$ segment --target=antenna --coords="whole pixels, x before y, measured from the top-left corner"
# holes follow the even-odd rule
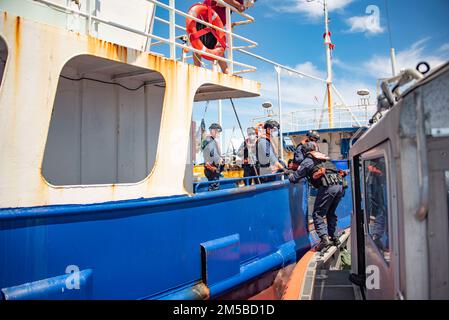
[[[329,30],[329,22],[328,9],[327,0],[323,0],[323,5],[325,24],[324,44],[326,49],[327,76],[327,97],[328,109],[329,127],[333,129],[333,121],[332,98],[332,92],[331,94],[333,76],[332,71],[331,50],[333,47],[331,40],[331,34]]]
[[[395,77],[397,72],[395,71],[397,70],[396,65],[396,59],[395,50],[393,45],[391,27],[390,20],[389,9],[388,0],[385,0],[386,13],[387,17],[387,21],[389,37],[390,47],[390,57],[391,61],[392,73],[393,77]]]
[[[329,30],[329,24],[328,5],[327,0],[305,0],[310,3],[315,1],[323,5],[324,18],[325,32],[323,36],[326,53],[327,78],[326,81],[326,91],[323,103],[323,109],[320,118],[319,122],[322,120],[322,116],[325,109],[324,105],[327,103],[328,114],[329,128],[333,128],[333,120],[332,99],[333,79],[332,66],[331,51],[334,47],[331,41],[331,34]]]

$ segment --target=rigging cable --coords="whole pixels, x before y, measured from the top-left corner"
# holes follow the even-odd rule
[[[244,142],[244,143],[246,142],[246,138],[243,131],[241,123],[236,110],[234,103],[232,98],[230,98],[230,101],[232,105],[233,109],[235,115],[241,132]],[[260,179],[259,174],[256,167],[254,163],[251,164],[254,170],[254,171],[257,175],[257,179],[259,184],[261,184],[261,183]],[[256,152],[257,154],[257,149]],[[248,150],[249,152],[249,149]]]
[[[135,88],[131,88],[116,82],[112,82],[101,80],[96,79],[87,77],[73,78],[62,75],[60,75],[61,78],[72,81],[80,81],[85,80],[97,82],[105,84],[115,85],[123,88],[129,91],[137,91],[149,84],[144,82],[142,85],[141,85]],[[157,86],[159,85],[154,85]]]

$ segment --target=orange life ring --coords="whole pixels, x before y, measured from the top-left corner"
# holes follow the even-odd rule
[[[198,50],[218,56],[224,56],[224,51],[226,48],[226,36],[225,32],[210,27],[206,27],[198,31],[197,28],[197,22],[193,19],[186,17],[186,27],[190,42],[192,47]],[[209,6],[202,4],[194,4],[189,10],[189,15],[208,22],[213,25],[222,29],[224,28],[223,22],[217,13]],[[200,37],[210,32],[217,40],[217,45],[212,49],[207,48],[201,41]],[[200,55],[204,58],[211,61],[217,59],[204,55]]]

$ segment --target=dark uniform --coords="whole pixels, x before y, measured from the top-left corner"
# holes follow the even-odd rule
[[[334,242],[334,244],[338,244],[337,222],[338,218],[335,212],[340,201],[343,197],[345,192],[344,179],[331,161],[315,158],[312,154],[308,153],[298,169],[295,173],[290,174],[289,179],[292,183],[296,183],[303,178],[307,178],[314,188],[319,189],[316,198],[312,215],[316,232],[321,239],[319,250],[325,249],[330,246],[328,235]],[[327,227],[323,218],[327,217]]]

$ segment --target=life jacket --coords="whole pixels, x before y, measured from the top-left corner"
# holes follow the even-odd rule
[[[337,169],[334,163],[333,163],[323,154],[316,151],[312,151],[306,156],[314,161],[314,165],[308,178],[309,181],[313,187],[318,189],[322,187],[328,187],[334,185],[342,185],[346,188],[346,181],[344,178],[345,173],[341,170]]]
[[[268,163],[264,163],[262,164],[259,159],[259,143],[260,139],[264,138],[265,139],[269,142],[270,146],[270,152],[273,151],[277,159],[278,157],[278,155],[276,151],[275,147],[272,142],[267,135],[263,134],[264,135],[259,136],[256,142],[256,154],[257,164],[262,168],[267,168],[271,166],[270,162],[268,160]]]

